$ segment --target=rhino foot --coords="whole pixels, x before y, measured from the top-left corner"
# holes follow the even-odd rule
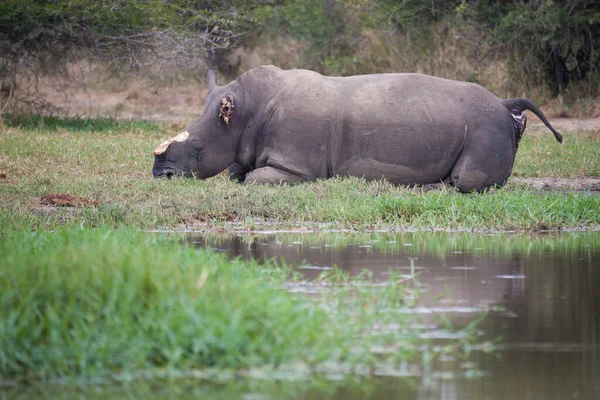
[[[286,183],[293,184],[305,181],[307,180],[300,176],[284,170],[273,167],[261,167],[250,172],[246,175],[245,182],[264,184],[277,184]]]

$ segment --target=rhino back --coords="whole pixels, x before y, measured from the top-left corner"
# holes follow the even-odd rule
[[[368,179],[385,178],[399,184],[436,182],[446,177],[456,161],[470,132],[479,130],[483,125],[497,124],[498,112],[507,114],[498,98],[480,86],[417,74],[385,74],[348,77],[328,77],[306,70],[277,71],[273,79],[273,70],[269,70],[274,90],[266,108],[269,116],[269,123],[261,142],[262,147],[256,165],[276,165],[310,179],[330,177],[334,175],[363,176]]]

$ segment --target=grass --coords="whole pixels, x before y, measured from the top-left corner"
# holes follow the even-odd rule
[[[53,131],[62,130],[73,132],[118,132],[136,130],[159,132],[161,128],[159,124],[149,121],[138,120],[136,121],[118,120],[113,118],[76,118],[64,119],[57,117],[19,114],[17,115],[5,115],[7,125],[27,130],[36,130],[40,131],[47,130]]]
[[[566,139],[563,145],[558,145],[549,132],[543,132],[543,135],[530,135],[526,132],[521,142],[515,163],[513,175],[521,177],[543,177],[564,178],[587,177],[600,177],[600,131],[584,131],[575,133],[570,132],[565,135]]]
[[[359,178],[334,179],[292,186],[239,185],[228,181],[224,174],[204,181],[184,179],[158,180],[152,178],[153,149],[158,142],[181,129],[146,122],[54,120],[32,118],[8,120],[0,132],[0,169],[7,177],[0,182],[0,223],[17,228],[26,226],[36,229],[53,229],[60,226],[128,226],[144,229],[229,229],[232,222],[240,229],[261,229],[266,226],[284,228],[304,226],[321,229],[339,228],[360,229],[422,229],[434,227],[452,229],[533,230],[588,227],[600,225],[600,197],[583,192],[544,192],[520,186],[510,180],[505,188],[482,194],[461,195],[449,190],[422,192],[418,189],[396,187],[385,182],[366,182]],[[514,173],[517,177],[600,177],[600,136],[596,133],[570,133],[565,146],[558,146],[550,135],[525,135],[518,153]],[[95,207],[76,208],[43,206],[39,203],[42,195],[68,192],[96,203]]]
[[[369,286],[367,278],[352,279],[337,270],[326,281],[340,284],[337,289],[312,298],[292,295],[281,289],[284,282],[294,278],[292,269],[271,264],[258,266],[254,261],[230,261],[223,255],[182,245],[176,236],[170,239],[125,228],[117,229],[102,228],[93,230],[76,227],[59,229],[54,232],[2,231],[0,246],[3,262],[0,276],[0,384],[21,381],[51,380],[64,377],[109,378],[124,372],[134,375],[140,371],[190,371],[210,368],[235,370],[300,362],[310,368],[332,361],[355,367],[372,368],[382,362],[397,363],[417,359],[419,346],[428,345],[411,326],[415,324],[414,317],[395,313],[396,308],[406,302],[403,284],[393,274],[386,288]],[[396,350],[386,355],[373,355],[372,348],[393,345]],[[467,342],[456,344],[451,351],[459,351]],[[397,328],[380,329],[391,324]],[[473,333],[473,324],[466,331]]]

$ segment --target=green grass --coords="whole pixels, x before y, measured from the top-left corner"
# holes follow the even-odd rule
[[[600,177],[600,131],[586,131],[574,133],[569,132],[565,134],[566,139],[562,146],[558,144],[548,131],[546,135],[530,135],[526,132],[520,144],[515,163],[513,175],[521,177],[546,177],[563,178],[586,177]]]
[[[312,368],[332,361],[367,367],[383,362],[411,361],[418,357],[417,346],[427,345],[410,326],[415,323],[412,316],[399,314],[394,311],[404,300],[403,286],[392,276],[386,288],[371,287],[359,278],[351,280],[344,274],[336,272],[327,279],[333,283],[345,283],[337,289],[312,298],[290,294],[282,289],[283,281],[293,279],[293,270],[268,264],[260,266],[255,262],[229,261],[225,256],[179,244],[177,236],[169,241],[162,236],[140,233],[130,229],[84,229],[76,227],[49,232],[14,232],[3,230],[0,243],[3,265],[0,276],[0,383],[12,380],[51,380],[62,377],[110,377],[116,374],[158,370],[190,371],[210,368],[235,370],[300,362]],[[371,352],[372,346],[386,346],[392,344],[398,348],[392,354],[376,356]],[[382,331],[373,327],[394,324],[398,328]],[[454,351],[465,343],[458,343]]]
[[[142,122],[54,120],[32,118],[8,122],[0,131],[0,169],[7,177],[0,181],[0,224],[19,229],[24,226],[36,229],[53,229],[60,226],[127,226],[144,229],[231,229],[231,222],[239,229],[290,228],[306,226],[318,229],[342,228],[359,229],[424,229],[433,227],[451,229],[532,230],[587,227],[600,225],[600,196],[585,192],[548,192],[526,188],[510,180],[506,187],[488,193],[464,195],[445,190],[422,193],[420,189],[397,187],[385,182],[369,182],[356,178],[326,180],[294,186],[239,185],[228,181],[224,174],[204,181],[186,179],[158,180],[152,178],[153,149],[163,139],[177,132],[179,128]],[[600,177],[600,137],[597,132],[587,133],[569,133],[565,146],[559,146],[550,135],[526,135],[518,152],[514,175],[520,177]],[[98,206],[82,208],[49,207],[39,204],[42,195],[68,193],[96,202]],[[92,130],[80,130],[81,125]]]
[[[134,130],[139,130],[157,132],[161,130],[160,124],[154,122],[138,120],[137,121],[119,120],[111,118],[78,118],[64,119],[57,117],[17,114],[19,115],[3,115],[5,127],[14,128],[18,128],[28,130],[48,130],[52,131],[59,130],[64,130],[72,132],[118,132]]]

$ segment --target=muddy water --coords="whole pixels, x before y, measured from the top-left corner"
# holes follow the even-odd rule
[[[393,269],[407,275],[412,270],[419,273],[422,297],[413,312],[429,316],[443,315],[459,326],[467,322],[483,310],[491,311],[480,327],[484,336],[499,339],[492,356],[476,350],[467,361],[445,356],[437,361],[428,377],[412,378],[411,382],[389,377],[379,378],[368,396],[346,392],[342,387],[333,398],[362,398],[385,399],[399,398],[434,399],[600,399],[600,232],[578,232],[532,236],[503,234],[498,235],[449,234],[437,233],[344,235],[326,234],[280,234],[189,237],[188,241],[198,246],[209,247],[232,256],[261,260],[269,258],[299,266],[307,280],[288,288],[292,291],[309,293],[320,290],[314,278],[335,267],[355,275],[366,269],[372,271],[374,279],[384,281]],[[429,333],[433,337],[444,334],[434,325]]]

